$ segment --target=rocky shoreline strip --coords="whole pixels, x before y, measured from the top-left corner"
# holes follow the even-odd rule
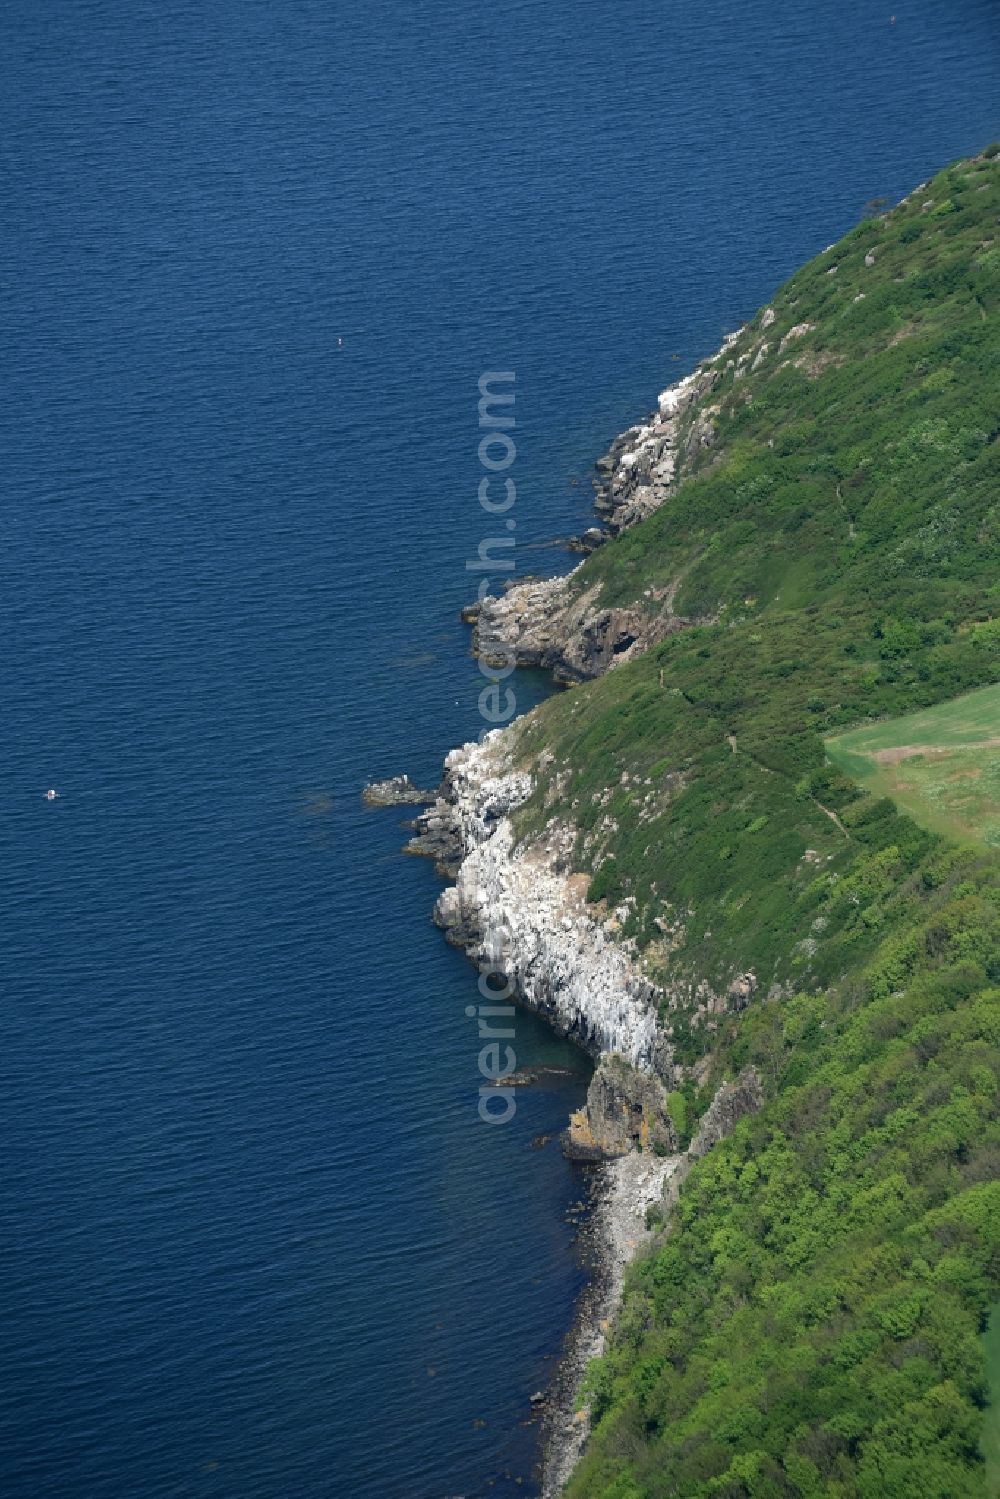
[[[589,1430],[587,1410],[577,1408],[587,1366],[604,1351],[607,1333],[621,1301],[626,1267],[653,1237],[646,1224],[647,1209],[662,1200],[664,1191],[681,1158],[631,1153],[593,1168],[590,1213],[581,1231],[580,1249],[590,1272],[551,1382],[544,1395],[540,1489],[541,1499],[556,1499],[584,1450]]]
[[[752,1067],[732,1083],[722,1083],[686,1151],[663,1155],[632,1149],[596,1168],[591,1215],[584,1230],[591,1272],[547,1395],[544,1411],[540,1499],[556,1499],[583,1453],[590,1432],[589,1411],[580,1398],[586,1371],[592,1361],[604,1352],[607,1335],[621,1302],[626,1268],[640,1253],[652,1247],[659,1233],[669,1232],[669,1215],[691,1166],[727,1136],[740,1119],[760,1108],[763,1098],[761,1079]],[[658,1207],[661,1226],[647,1226],[647,1210]]]

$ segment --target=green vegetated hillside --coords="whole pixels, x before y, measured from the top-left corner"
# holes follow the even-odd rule
[[[825,745],[850,729],[922,710],[1000,681],[998,416],[1000,399],[1000,157],[989,153],[949,168],[893,211],[860,225],[790,279],[721,358],[710,405],[716,440],[673,500],[585,563],[577,586],[603,581],[602,602],[655,608],[677,579],[676,613],[701,621],[602,678],[553,698],[521,726],[523,756],[539,770],[537,794],[521,815],[524,835],[554,816],[577,824],[576,862],[672,998],[663,1015],[686,1073],[681,1112],[694,1121],[721,1077],[755,1062],[769,1101],[689,1175],[671,1229],[632,1275],[620,1326],[592,1379],[597,1428],[569,1492],[576,1499],[655,1499],[663,1495],[957,1497],[1000,1491],[979,1457],[988,1382],[981,1334],[1000,1293],[1000,1122],[1000,859],[991,849],[953,843],[933,820],[918,821],[829,758]],[[752,970],[757,996],[741,1015],[699,1009],[699,983],[724,996],[734,975]]]

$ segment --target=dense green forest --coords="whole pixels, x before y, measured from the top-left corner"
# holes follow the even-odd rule
[[[595,1433],[567,1492],[575,1499],[643,1499],[711,1495],[954,1499],[1000,1491],[980,1459],[988,1382],[982,1333],[1000,1293],[1000,850],[947,840],[933,820],[913,819],[832,764],[825,743],[847,729],[928,707],[1000,681],[998,420],[1000,396],[1000,154],[994,149],[948,168],[898,207],[865,221],[791,278],[719,359],[716,386],[704,400],[716,437],[676,495],[655,514],[590,557],[572,586],[603,585],[601,601],[656,610],[667,596],[693,625],[599,679],[553,698],[520,726],[519,748],[538,785],[519,822],[523,837],[555,817],[578,827],[575,862],[667,997],[662,1016],[685,1074],[675,1102],[689,1132],[720,1079],[754,1062],[765,1084],[767,1104],[693,1170],[652,1254],[632,1271],[620,1323],[591,1379]],[[753,1003],[739,1015],[697,1003],[749,970],[758,981]]]
[[[988,1387],[980,1333],[1000,1292],[1000,1121],[996,1102],[1000,1063],[1000,883],[994,861],[941,847],[923,860],[888,903],[890,935],[867,963],[837,986],[750,1009],[724,1045],[731,1070],[755,1061],[772,1100],[695,1168],[682,1191],[673,1230],[634,1273],[612,1350],[591,1375],[597,1432],[569,1494],[619,1499],[675,1495],[862,1496],[866,1499],[956,1498],[991,1493],[978,1454]]]

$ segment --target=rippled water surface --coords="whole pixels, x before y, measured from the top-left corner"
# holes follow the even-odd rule
[[[488,532],[477,504],[477,376],[488,368],[516,370],[519,570],[567,566],[555,539],[588,524],[589,467],[608,440],[878,195],[899,196],[939,165],[997,135],[997,10],[992,3],[872,5],[720,0],[455,4],[146,0],[8,0],[3,12],[0,478],[0,1071],[0,1489],[8,1499],[327,1499],[435,1499],[529,1493],[536,1430],[522,1424],[567,1326],[580,1279],[565,1215],[581,1185],[554,1145],[530,1149],[581,1100],[586,1064],[527,1015],[517,1019],[518,1059],[569,1066],[571,1073],[520,1095],[516,1121],[500,1130],[478,1124],[473,972],[428,923],[439,882],[428,864],[400,858],[398,817],[360,808],[363,779],[401,769],[433,782],[445,750],[477,731],[479,678],[456,613],[475,585],[464,564]],[[522,679],[523,707],[548,689]]]

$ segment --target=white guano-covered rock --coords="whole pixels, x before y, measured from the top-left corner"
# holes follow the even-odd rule
[[[522,1002],[542,1013],[558,1030],[577,1039],[595,1054],[618,1052],[643,1071],[662,1070],[667,1048],[657,1026],[657,1007],[663,993],[637,968],[628,952],[612,938],[585,899],[587,877],[567,873],[572,836],[568,829],[550,825],[540,841],[517,845],[510,814],[531,795],[532,777],[509,766],[510,740],[504,731],[496,731],[479,744],[469,744],[449,755],[446,764],[447,791],[462,857],[455,886],[441,893],[434,917],[481,966],[509,976]]]

